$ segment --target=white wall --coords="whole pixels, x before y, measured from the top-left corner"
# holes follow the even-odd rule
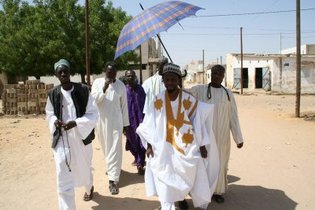
[[[252,55],[248,56],[244,55],[243,58],[243,68],[248,68],[248,75],[249,81],[247,90],[255,90],[255,68],[269,68],[271,75],[271,91],[275,92],[288,93],[292,94],[296,92],[296,57],[291,56],[285,57],[280,55],[276,56],[277,55],[267,56],[269,55],[256,56]],[[301,61],[301,93],[315,94],[315,56],[302,56]],[[233,54],[227,54],[227,71],[226,75],[227,81],[227,85],[229,88],[233,88],[234,78],[234,68],[240,68],[240,55],[236,56]]]
[[[248,85],[248,89],[255,89],[255,69],[258,68],[267,68],[272,69],[276,68],[275,62],[276,61],[271,58],[267,58],[261,57],[262,58],[251,57],[245,58],[247,57],[243,57],[243,68],[248,68],[248,80],[249,78]],[[233,56],[232,54],[228,54],[227,57],[226,79],[226,81],[229,88],[233,88],[234,78],[234,69],[237,68],[241,69],[241,64],[240,57]]]

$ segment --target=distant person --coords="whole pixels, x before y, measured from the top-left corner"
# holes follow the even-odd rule
[[[188,90],[190,92],[199,100],[210,104],[214,104],[215,106],[213,122],[213,126],[212,126],[219,151],[220,167],[219,175],[217,184],[216,189],[214,193],[213,198],[217,203],[223,203],[224,199],[223,195],[227,189],[227,179],[228,163],[230,155],[230,148],[231,144],[230,135],[231,130],[233,137],[238,149],[243,147],[243,138],[240,127],[236,103],[232,92],[221,85],[224,78],[225,69],[222,65],[216,65],[211,68],[211,82],[207,85],[198,85]]]
[[[143,82],[142,86],[145,92],[146,96],[144,108],[143,113],[146,113],[147,110],[150,105],[154,99],[154,95],[155,96],[166,89],[162,81],[162,77],[161,75],[163,71],[163,67],[168,61],[169,60],[165,57],[162,57],[161,61],[158,63],[157,68],[155,74],[147,79]]]
[[[216,149],[214,140],[210,134],[206,122],[212,123],[208,119],[212,117],[212,111],[211,106],[207,104],[199,102],[191,95],[181,90],[179,86],[182,75],[179,66],[169,63],[164,66],[162,76],[166,90],[157,95],[154,99],[146,113],[143,121],[138,127],[137,132],[147,150],[147,162],[145,176],[145,185],[148,196],[158,196],[161,206],[161,210],[175,210],[175,202],[178,202],[179,208],[182,210],[188,209],[188,204],[184,199],[189,193],[192,197],[194,206],[205,209],[211,200],[212,190],[210,187],[214,184],[209,181],[204,161],[206,158],[213,159],[218,163],[218,158],[216,153],[206,151],[206,146],[211,145],[212,149]],[[213,167],[211,171],[215,177],[213,181],[215,182],[218,171],[218,168]]]
[[[107,169],[107,173],[109,180],[109,189],[112,195],[115,195],[119,193],[119,187],[118,185],[120,177],[122,164],[122,133],[127,131],[129,127],[129,123],[126,88],[123,82],[116,78],[117,73],[116,64],[113,62],[107,62],[103,69],[105,76],[94,80],[91,93],[96,102],[100,115],[100,117],[95,130],[100,141],[101,147],[106,159]]]
[[[145,153],[146,151],[141,142],[140,137],[136,134],[136,130],[139,125],[143,120],[144,117],[143,110],[145,99],[145,93],[141,85],[137,84],[137,80],[136,76],[135,71],[131,70],[127,70],[125,73],[126,88],[127,92],[128,108],[130,127],[129,132],[126,133],[126,150],[130,150],[135,159],[134,158],[134,163],[137,167],[138,174],[143,175],[145,171],[144,172],[145,160]]]
[[[93,151],[91,142],[94,138],[94,132],[91,132],[95,126],[99,116],[94,100],[90,95],[88,87],[84,85],[70,81],[70,65],[68,61],[64,59],[60,59],[54,66],[55,74],[61,84],[52,89],[49,93],[45,110],[50,132],[52,136],[52,145],[57,174],[57,185],[59,204],[59,210],[76,209],[74,187],[85,186],[84,202],[92,199],[94,190],[91,164]]]

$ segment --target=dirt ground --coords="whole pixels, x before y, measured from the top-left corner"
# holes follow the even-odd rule
[[[295,118],[295,95],[269,95],[261,94],[254,94],[236,95],[242,129],[245,141],[244,147],[238,150],[233,143],[229,167],[229,190],[225,197],[227,201],[223,204],[211,203],[208,209],[225,210],[315,210],[315,96],[301,96],[301,114],[304,118]],[[0,116],[0,210],[29,210],[58,209],[56,187],[55,168],[50,144],[50,140],[45,115],[39,116],[22,116],[18,117]],[[112,196],[108,191],[108,180],[105,174],[105,162],[97,138],[93,143],[93,159],[95,192],[94,199],[89,202],[84,202],[82,198],[84,190],[80,188],[76,190],[76,201],[78,210],[92,209],[97,210],[137,210],[141,209],[152,210],[158,207],[159,203],[155,197],[146,197],[144,189],[143,176],[137,175],[135,167],[131,165],[133,158],[127,151],[123,155],[123,170],[120,183],[120,195]],[[190,209],[194,209],[191,201],[188,197]]]

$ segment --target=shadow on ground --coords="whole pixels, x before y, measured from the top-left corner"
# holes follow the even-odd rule
[[[119,184],[120,188],[130,185],[136,184],[139,183],[144,183],[144,176],[142,175],[140,175],[136,173],[131,173],[127,171],[122,170],[121,172]]]
[[[286,195],[283,191],[275,189],[270,189],[259,186],[245,186],[233,184],[229,186],[228,192],[225,197],[225,203],[221,204],[218,204],[213,201],[208,208],[209,210],[213,209],[218,210],[293,210],[297,207],[297,203]]]
[[[127,197],[123,198],[113,197],[101,195],[96,192],[94,195],[93,199],[97,204],[97,206],[93,206],[92,209],[95,210],[146,210],[152,210],[158,208],[160,205],[158,201],[150,201],[142,199],[139,199]]]
[[[239,177],[231,175],[229,175],[227,176],[228,184],[230,184],[238,181],[241,179]]]

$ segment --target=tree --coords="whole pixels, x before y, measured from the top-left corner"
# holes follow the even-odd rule
[[[91,65],[93,73],[100,73],[102,69],[103,64],[109,61],[113,60],[115,52],[116,46],[120,31],[123,27],[131,18],[131,17],[126,14],[126,12],[121,10],[121,8],[114,8],[112,3],[110,0],[107,5],[105,0],[91,0],[89,5],[90,11],[90,29],[91,41],[90,39],[91,47]],[[135,61],[137,58],[134,53],[130,53],[122,58],[116,60],[119,69],[125,69],[129,61]]]
[[[72,69],[72,73],[79,73],[83,76],[85,72],[84,26],[84,6],[79,5],[77,0],[34,0],[32,5],[19,0],[0,0],[0,3],[3,9],[0,12],[0,67],[7,75],[34,76],[37,78],[44,75],[51,75],[54,73],[52,64],[61,58],[67,58],[71,63]],[[113,59],[117,40],[121,29],[130,18],[123,10],[114,8],[110,0],[107,4],[105,0],[90,0],[90,37],[91,61],[92,73],[99,73],[104,62]],[[119,66],[123,67],[127,64],[129,60],[135,60],[136,56],[132,53],[130,53],[118,60]]]

